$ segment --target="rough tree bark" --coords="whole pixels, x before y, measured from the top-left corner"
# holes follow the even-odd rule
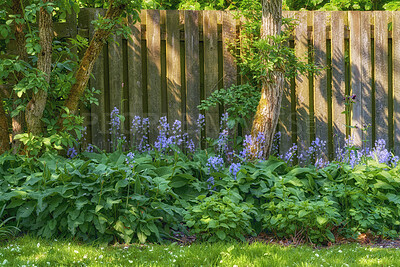
[[[54,34],[52,28],[52,14],[48,13],[45,9],[41,8],[39,14],[39,36],[40,40],[39,42],[41,46],[41,51],[38,56],[37,68],[43,72],[48,83],[50,82],[51,67],[52,51],[52,43]],[[26,112],[26,120],[28,131],[29,132],[35,135],[38,135],[42,133],[42,123],[41,121],[46,104],[47,100],[47,91],[42,88],[38,88],[38,93],[33,94],[32,98],[27,105]],[[43,0],[43,3],[51,2],[51,0]]]
[[[79,101],[86,87],[92,71],[96,60],[102,50],[103,46],[106,42],[109,36],[113,32],[114,24],[113,27],[108,27],[100,28],[96,30],[90,43],[81,61],[78,69],[75,75],[76,82],[72,86],[69,94],[66,100],[64,105],[69,109],[70,113],[74,114],[78,109]],[[109,9],[108,9],[104,18],[106,20],[114,21],[116,19],[121,16],[126,6],[124,4],[116,6],[111,2]],[[59,125],[62,126],[62,118],[60,118]],[[59,128],[62,130],[62,127]]]
[[[6,115],[4,109],[3,105],[3,101],[1,97],[0,98],[0,155],[9,150],[10,148],[9,136],[8,127],[8,123]]]
[[[284,70],[273,70],[268,73],[266,77],[263,78],[261,96],[253,123],[251,132],[253,143],[250,149],[254,153],[263,151],[262,152],[263,157],[268,158],[272,145],[275,131],[278,121],[283,93],[284,81]],[[275,36],[281,34],[282,18],[282,0],[262,0],[262,17],[261,38],[265,39],[269,36]],[[260,140],[258,137],[261,132],[264,136],[265,140]]]

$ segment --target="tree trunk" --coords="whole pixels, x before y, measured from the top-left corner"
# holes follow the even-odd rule
[[[17,52],[20,60],[28,61],[28,55],[25,48],[26,40],[24,30],[25,26],[24,22],[20,24],[15,22],[14,25],[14,31],[16,44],[17,48]],[[12,145],[15,154],[22,143],[18,140],[14,140],[14,136],[18,134],[22,134],[24,132],[25,122],[25,114],[22,110],[18,115],[12,118]],[[21,4],[21,0],[13,0],[12,10],[14,15],[18,15],[22,18],[24,17],[23,8]],[[23,74],[19,71],[16,75],[16,84],[23,78]],[[15,94],[13,94],[14,103],[16,103],[16,100],[18,100],[18,96]],[[14,104],[13,107],[14,109],[18,107]]]
[[[39,36],[40,40],[39,42],[41,46],[41,51],[38,56],[37,68],[43,72],[48,83],[50,82],[51,67],[53,34],[52,25],[52,14],[48,13],[45,9],[41,8],[39,14]],[[41,121],[46,104],[47,100],[47,91],[42,88],[38,88],[38,92],[32,96],[32,98],[27,105],[26,112],[26,120],[28,131],[29,132],[35,135],[38,135],[42,133],[42,123]],[[51,0],[43,0],[43,3],[51,2]]]
[[[0,155],[9,150],[10,148],[9,136],[8,127],[8,123],[6,115],[4,109],[3,105],[3,101],[1,97],[0,98]]]
[[[83,94],[86,87],[92,71],[96,60],[99,55],[102,51],[103,46],[106,42],[114,27],[114,25],[111,27],[107,27],[108,25],[103,26],[107,26],[96,30],[90,43],[82,59],[78,69],[75,75],[76,82],[72,86],[68,97],[65,102],[65,106],[69,109],[70,113],[74,114],[78,109],[79,100]],[[115,6],[111,4],[105,15],[104,20],[111,20],[107,23],[114,23],[115,19],[119,18],[125,9],[126,5]],[[59,125],[62,126],[62,117],[60,117]],[[62,127],[59,128],[62,130]]]
[[[268,73],[267,77],[263,77],[261,97],[253,123],[251,134],[252,136],[252,143],[250,149],[253,155],[262,155],[263,158],[268,158],[272,147],[273,139],[279,116],[284,86],[284,72],[281,70],[273,70]],[[262,17],[261,38],[265,39],[269,36],[275,36],[281,34],[282,18],[282,0],[262,0]],[[260,133],[264,137],[260,139]]]

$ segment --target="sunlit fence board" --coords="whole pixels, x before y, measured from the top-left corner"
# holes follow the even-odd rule
[[[361,130],[363,122],[362,121],[362,96],[361,92],[362,88],[362,60],[361,53],[362,49],[361,42],[361,12],[357,11],[349,12],[350,40],[350,49],[351,83],[351,95],[355,95],[354,101],[351,114],[352,116],[351,125],[357,128],[351,128],[351,135],[354,140],[354,144],[360,146],[362,145],[362,130]]]
[[[387,13],[382,11],[376,11],[374,14],[374,39],[375,41],[374,45],[375,71],[375,119],[376,123],[375,132],[376,139],[384,139],[388,144],[389,138],[388,103],[388,95],[389,91],[388,84],[388,32],[387,30],[388,26]]]
[[[362,80],[361,97],[362,105],[361,109],[362,113],[362,126],[363,135],[362,135],[364,147],[371,147],[373,142],[372,127],[372,119],[373,113],[372,104],[373,100],[372,81],[373,81],[372,76],[372,57],[371,34],[371,24],[372,12],[361,12],[361,37],[360,35],[361,42],[361,70]],[[361,101],[359,97],[357,101]]]
[[[396,155],[400,155],[400,11],[394,11],[393,14],[392,28],[393,44],[393,85],[394,107],[394,151]]]
[[[315,126],[315,137],[321,140],[327,140],[328,134],[328,98],[327,75],[327,68],[326,33],[327,35],[326,28],[327,12],[314,12],[314,43],[315,63],[321,70],[320,75],[315,75],[314,90],[314,104]]]
[[[297,110],[296,115],[297,123],[298,151],[299,155],[305,152],[306,148],[310,145],[311,134],[311,130],[310,105],[310,98],[309,81],[307,73],[302,75],[298,75],[296,78],[296,92]],[[309,13],[304,11],[296,13],[296,18],[299,22],[296,28],[295,33],[295,42],[296,56],[302,60],[307,61],[306,57],[308,56],[308,31],[307,22]]]
[[[176,120],[182,121],[182,99],[181,72],[180,59],[181,55],[180,50],[180,34],[179,11],[175,10],[166,14],[166,30],[167,34],[166,39],[166,62],[167,68],[166,72],[167,78],[167,87],[168,109],[168,119],[172,124]]]
[[[346,122],[345,115],[341,113],[345,110],[345,103],[344,99],[345,95],[345,44],[344,21],[347,13],[340,12],[332,12],[331,25],[332,43],[331,47],[332,47],[331,55],[332,59],[332,113],[333,129],[334,147],[338,146],[343,147],[346,133]]]

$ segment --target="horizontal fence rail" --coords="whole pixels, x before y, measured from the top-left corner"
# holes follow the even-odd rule
[[[400,154],[400,12],[377,11],[373,12],[343,11],[328,12],[318,11],[286,11],[283,16],[296,18],[298,23],[289,45],[295,48],[297,57],[311,56],[309,60],[323,68],[318,75],[311,73],[287,81],[282,104],[279,127],[281,133],[280,152],[285,152],[295,143],[302,154],[316,137],[328,142],[327,154],[333,155],[337,146],[343,147],[345,136],[352,136],[355,144],[371,147],[375,140],[383,139],[395,153]],[[89,110],[82,109],[81,113],[87,117],[88,141],[104,149],[108,149],[110,113],[116,106],[126,118],[124,127],[126,136],[130,135],[130,124],[135,116],[149,117],[150,121],[150,139],[154,141],[158,132],[156,125],[161,116],[167,116],[169,123],[179,120],[184,122],[185,130],[195,139],[201,139],[194,127],[199,112],[197,106],[215,90],[243,83],[233,56],[227,46],[239,36],[241,23],[231,12],[211,11],[142,10],[140,22],[128,24],[133,31],[129,39],[114,35],[104,48],[95,65],[89,86],[100,90],[99,105],[92,105]],[[92,37],[95,27],[89,22],[105,11],[100,9],[82,9],[77,23],[57,24],[58,37],[72,37],[78,34],[85,37]],[[208,137],[218,137],[219,121],[222,111],[217,107],[205,112],[206,127],[202,134]],[[357,95],[350,111],[343,98],[349,95]],[[346,120],[346,108],[350,119]]]

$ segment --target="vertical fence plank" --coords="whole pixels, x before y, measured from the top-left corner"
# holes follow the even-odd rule
[[[298,75],[296,78],[296,98],[297,103],[296,105],[297,113],[296,111],[297,126],[298,148],[299,155],[301,155],[310,144],[310,138],[311,134],[310,125],[310,106],[309,83],[308,79],[307,74],[302,75]],[[308,12],[304,11],[296,12],[296,18],[299,22],[296,28],[295,35],[295,42],[296,56],[305,62],[308,54],[308,45],[307,26]]]
[[[281,137],[279,147],[279,153],[282,154],[287,152],[292,146],[292,115],[291,102],[292,104],[291,97],[291,87],[290,80],[286,78],[285,85],[281,105],[279,120],[279,130],[281,133]],[[287,11],[283,13],[283,18],[290,18],[294,19],[294,11]],[[287,42],[286,46],[290,46],[290,42]]]
[[[360,38],[361,42],[361,68],[362,80],[361,99],[357,99],[362,101],[362,123],[361,127],[364,128],[362,138],[364,147],[372,147],[372,81],[372,70],[371,37],[371,24],[372,12],[361,12],[361,34]]]
[[[146,19],[144,10],[142,11],[141,18],[142,22],[138,21],[133,25],[131,17],[129,21],[130,25],[129,25],[132,32],[128,41],[128,46],[127,50],[128,58],[128,79],[129,117],[129,124],[133,121],[134,116],[138,116],[143,117],[143,93],[142,70],[142,57],[141,53],[142,47],[141,43],[142,39],[141,32],[141,23]],[[130,129],[130,135],[132,136],[133,132]]]
[[[109,54],[108,52],[109,60],[109,75],[110,97],[110,112],[116,107],[120,112],[120,114],[123,114],[122,106],[123,90],[122,92],[123,74],[123,66],[122,62],[123,60],[122,41],[122,37],[114,34],[111,38],[111,42],[109,42]]]
[[[199,133],[197,130],[196,123],[199,113],[198,106],[200,103],[201,96],[200,87],[200,69],[199,46],[199,11],[184,11],[185,25],[185,53],[186,75],[186,117],[188,134],[196,144],[200,139]]]
[[[218,42],[217,19],[217,13],[214,11],[204,11],[203,21],[204,51],[204,84],[205,98],[208,98],[214,90],[218,89]],[[219,130],[219,113],[218,106],[210,108],[205,114],[206,118],[206,137],[217,138]]]
[[[394,11],[393,14],[392,28],[393,54],[393,85],[394,107],[394,149],[395,155],[400,155],[400,11]]]
[[[314,38],[315,60],[315,64],[322,69],[321,73],[319,75],[315,75],[314,90],[314,104],[315,124],[316,138],[323,140],[328,141],[328,103],[327,72],[326,68],[327,64],[326,37],[326,19],[327,15],[326,12],[314,12]]]
[[[351,82],[352,94],[356,96],[355,103],[353,104],[351,125],[357,127],[352,129],[351,130],[351,135],[354,140],[354,144],[358,146],[362,146],[362,132],[361,128],[363,123],[362,122],[362,99],[361,88],[362,76],[361,71],[362,67],[361,46],[361,12],[357,11],[350,11],[349,14],[350,38],[350,55],[351,77]]]
[[[150,142],[152,143],[156,140],[157,132],[157,125],[162,112],[161,85],[161,44],[160,21],[160,10],[147,10],[146,23],[147,55],[147,83],[148,105],[148,115],[150,122]]]
[[[387,13],[383,11],[374,11],[374,33],[375,47],[374,51],[375,59],[374,65],[375,73],[375,118],[376,124],[375,131],[376,140],[382,139],[386,141],[386,144],[389,144],[388,127],[389,129],[388,116],[388,96],[389,94],[388,81],[388,30]]]
[[[345,109],[344,101],[345,93],[345,64],[344,19],[345,13],[338,11],[332,12],[331,32],[332,32],[332,95],[332,117],[334,141],[334,150],[338,146],[343,147],[346,134],[346,117],[342,113]]]
[[[101,93],[98,96],[98,105],[94,104],[91,105],[91,120],[92,140],[92,144],[102,149],[106,149],[106,135],[107,127],[106,129],[105,98],[105,70],[104,65],[106,48],[104,47],[102,52],[99,55],[94,65],[92,72],[93,76],[89,80],[90,87],[93,87]],[[84,14],[79,14],[79,16],[89,17],[87,24],[89,28],[89,38],[92,38],[94,33],[94,25],[89,22],[97,19],[98,15],[103,15],[105,14],[104,10],[100,9],[86,9]],[[88,12],[89,14],[85,13]]]
[[[237,69],[235,61],[235,57],[230,50],[236,51],[236,46],[234,45],[236,40],[236,20],[231,12],[225,11],[227,12],[223,12],[222,30],[223,54],[223,78],[224,88],[228,88],[233,85],[237,84]]]
[[[166,67],[167,83],[168,117],[169,122],[173,122],[176,120],[182,121],[182,105],[181,82],[180,50],[180,35],[179,12],[178,10],[172,10],[167,12],[166,19],[166,36],[167,40],[166,45]]]

